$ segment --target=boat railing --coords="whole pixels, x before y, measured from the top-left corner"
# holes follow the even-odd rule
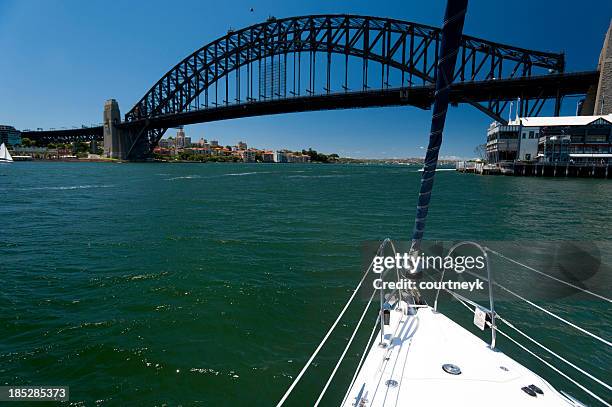
[[[471,245],[479,249],[482,253],[484,257],[487,276],[489,300],[489,308],[479,307],[486,312],[490,319],[492,325],[491,332],[491,340],[490,345],[491,349],[495,349],[496,339],[496,334],[495,311],[493,293],[493,280],[491,274],[491,270],[487,251],[484,247],[477,243],[472,241],[463,241],[465,242],[460,242],[454,245],[450,248],[447,256],[449,257],[460,247],[468,245]],[[441,286],[441,283],[436,292],[433,309],[437,311],[438,300]],[[440,283],[444,282],[445,268],[442,268]],[[468,298],[463,297],[465,301]]]
[[[444,290],[474,314],[479,310],[486,312],[489,317],[485,320],[485,325],[491,329],[491,340],[490,347],[495,349],[496,333],[500,334],[524,351],[604,405],[609,406],[611,405],[603,398],[552,364],[527,346],[521,343],[499,327],[496,321],[500,322],[540,349],[584,376],[605,388],[608,392],[612,391],[612,387],[608,384],[551,349],[520,329],[507,319],[495,312],[493,293],[493,287],[499,288],[511,296],[525,303],[532,308],[542,312],[560,322],[601,343],[607,347],[612,347],[612,343],[600,336],[537,304],[496,281],[492,277],[488,254],[491,254],[545,277],[612,304],[611,299],[536,269],[504,255],[486,246],[473,242],[462,242],[453,246],[448,253],[449,257],[459,246],[470,245],[477,247],[485,256],[486,276],[466,270],[465,273],[488,282],[489,293],[489,308],[484,307],[453,290],[442,286],[436,292],[433,309],[437,310],[440,290]],[[573,404],[578,402],[567,394],[563,393]],[[436,270],[441,274],[441,283],[444,278],[444,269]]]

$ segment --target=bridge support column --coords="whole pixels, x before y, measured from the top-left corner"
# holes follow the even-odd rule
[[[600,56],[598,68],[600,75],[595,102],[594,111],[596,115],[604,115],[612,113],[612,20],[607,32]]]
[[[121,131],[117,126],[121,121],[120,110],[117,101],[113,99],[105,101],[103,117],[104,147],[104,156],[108,158],[124,159],[126,153],[122,142]]]
[[[142,128],[138,130],[134,130],[120,127],[121,121],[121,116],[117,100],[111,99],[105,102],[103,117],[104,151],[104,156],[108,158],[112,158],[124,160],[142,160],[148,158],[149,154],[149,150],[145,135],[146,135],[146,128]]]
[[[604,115],[612,113],[612,20],[607,32],[601,52],[597,68],[599,72],[599,81],[596,87],[592,86],[588,92],[580,110],[580,115]]]

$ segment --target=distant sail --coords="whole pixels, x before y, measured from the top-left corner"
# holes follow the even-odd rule
[[[9,152],[4,143],[3,142],[0,146],[0,161],[9,162],[13,162],[13,159]]]

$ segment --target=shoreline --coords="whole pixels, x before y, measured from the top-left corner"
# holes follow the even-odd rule
[[[107,163],[154,163],[177,164],[271,164],[290,165],[299,164],[328,165],[352,165],[381,166],[390,165],[399,167],[422,168],[423,162],[408,162],[395,160],[375,159],[359,159],[339,160],[323,162],[318,161],[303,163],[258,162],[228,161],[214,161],[178,160],[160,160],[156,159],[135,161],[106,158],[89,159],[85,158],[79,159],[75,158],[63,159],[47,159],[34,158],[23,160],[16,160],[13,162],[41,162],[76,163],[90,163],[94,162]],[[444,169],[455,168],[456,162],[444,162],[438,164],[438,169]]]

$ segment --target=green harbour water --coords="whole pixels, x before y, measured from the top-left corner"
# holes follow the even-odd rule
[[[232,164],[144,164],[19,162],[0,166],[0,385],[70,385],[70,405],[271,406],[279,400],[338,314],[362,274],[362,243],[387,238],[407,240],[411,234],[420,175],[415,166]],[[441,170],[437,175],[426,231],[426,239],[531,242],[566,240],[601,242],[601,276],[607,273],[597,291],[609,297],[612,221],[612,184],[609,180],[478,176]],[[518,303],[500,301],[500,308],[536,337],[607,383],[612,382],[612,353],[604,346]],[[288,405],[312,405],[343,348],[361,309],[356,307],[294,393]],[[609,340],[612,336],[610,303],[579,298],[537,302]],[[575,387],[501,338],[498,346],[559,388],[593,405],[598,405]],[[369,333],[367,327],[341,368],[322,405],[339,405]],[[472,330],[471,318],[449,301],[448,312]],[[607,390],[575,373],[571,375],[611,401]],[[499,265],[495,272],[512,273],[510,265]]]

